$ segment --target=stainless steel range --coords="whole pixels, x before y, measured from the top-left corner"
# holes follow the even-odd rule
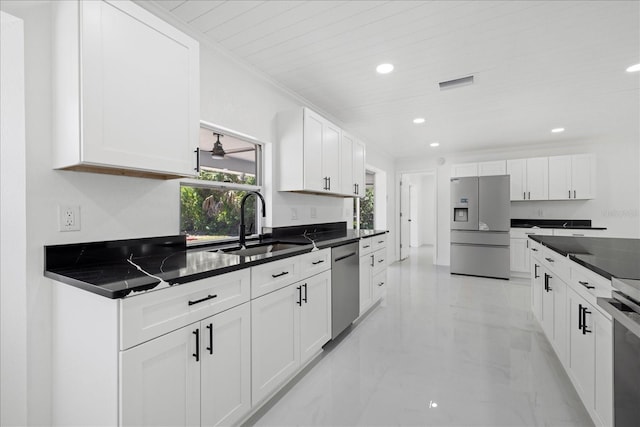
[[[598,298],[598,305],[604,308],[614,318],[614,426],[619,427],[636,426],[640,425],[640,280],[612,278],[612,285],[615,289],[612,293],[612,298]]]

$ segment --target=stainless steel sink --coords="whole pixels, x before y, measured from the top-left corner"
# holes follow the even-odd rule
[[[299,244],[276,242],[272,242],[274,243],[262,244],[248,247],[244,249],[238,247],[234,248],[224,249],[223,252],[236,255],[245,256],[249,256],[266,254],[293,248],[302,246],[305,244]]]

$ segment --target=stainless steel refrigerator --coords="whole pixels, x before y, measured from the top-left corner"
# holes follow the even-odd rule
[[[508,279],[510,271],[509,233],[510,223],[510,177],[506,175],[492,176],[451,178],[451,230],[450,273]]]

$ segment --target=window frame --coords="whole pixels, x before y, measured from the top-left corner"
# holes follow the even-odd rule
[[[227,190],[254,191],[264,195],[264,155],[265,143],[249,135],[242,133],[208,122],[200,120],[200,128],[204,128],[210,131],[230,136],[237,139],[256,145],[256,185],[231,183],[225,182],[203,180],[195,178],[184,178],[180,180],[180,189],[184,186],[216,190]],[[187,247],[194,247],[218,244],[230,243],[238,241],[238,237],[225,239],[187,242]],[[256,231],[262,229],[263,225],[263,219],[260,209],[255,209],[255,217]],[[258,232],[245,236],[249,239],[259,237]],[[200,155],[198,146],[196,156]],[[196,174],[200,173],[199,167]]]

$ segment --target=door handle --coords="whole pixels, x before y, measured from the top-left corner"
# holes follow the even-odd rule
[[[189,306],[193,305],[209,300],[217,297],[217,294],[213,294],[215,295],[208,295],[208,296],[198,300],[193,301],[189,300],[188,303]]]
[[[304,289],[304,296],[303,301],[306,303],[308,303],[307,299],[307,295],[308,289],[307,283],[306,283],[303,285]]]
[[[337,258],[333,261],[337,262],[343,260],[352,256],[356,255],[356,252],[352,252],[348,254]]]
[[[373,267],[375,265],[374,262],[374,257],[375,259],[374,255],[370,255],[371,259],[371,266]]]
[[[196,167],[193,169],[197,172],[200,172],[200,166],[199,147],[197,147],[194,151],[194,152],[196,156]]]
[[[319,260],[311,263],[314,265],[317,265],[322,263],[326,261],[323,260]]]
[[[546,257],[545,257],[545,261],[546,260],[551,263],[555,262],[554,261],[552,258]]]
[[[541,277],[539,276],[537,271],[538,271],[539,266],[536,264],[534,264],[534,279],[537,278]]]
[[[213,353],[213,324],[211,323],[206,326],[206,327],[209,331],[209,345],[206,349],[208,350],[210,355],[214,354]]]
[[[583,305],[579,304],[578,309],[579,309],[578,316],[578,329],[582,331],[583,324],[582,319],[582,306]],[[584,332],[583,333],[584,335]]]
[[[195,357],[196,362],[199,362],[200,357],[199,348],[200,335],[199,334],[199,328],[192,332],[195,336],[196,343],[195,346],[195,353],[194,353],[191,355]]]
[[[272,277],[275,278],[283,276],[289,274],[289,272],[287,271],[283,271],[285,272],[282,272],[278,274],[272,274]]]
[[[571,190],[568,190],[569,196],[568,194],[568,198],[571,198]]]
[[[300,307],[302,304],[302,290],[301,292],[302,287],[300,286],[296,287],[296,288],[298,292],[298,301],[296,302]]]
[[[595,286],[589,285],[589,282],[581,281],[579,281],[577,282],[586,288],[589,289],[595,289]]]
[[[583,319],[582,320],[582,331],[584,336],[587,333],[592,333],[592,330],[587,329],[586,320],[586,314],[591,314],[591,311],[588,311],[587,307],[583,307],[582,310]]]
[[[573,193],[574,193],[574,197],[573,197],[575,200],[576,196],[576,190],[574,190]]]

